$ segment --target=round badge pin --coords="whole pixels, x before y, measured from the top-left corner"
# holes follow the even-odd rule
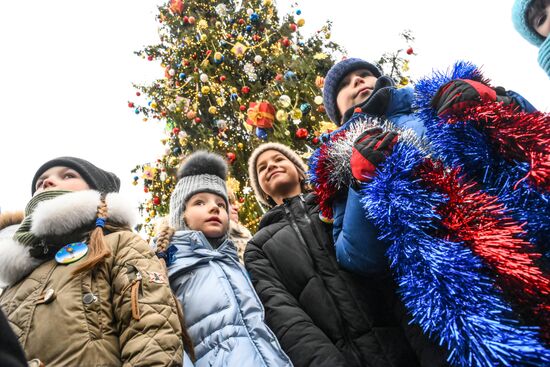
[[[64,246],[58,250],[55,256],[55,260],[60,264],[69,264],[78,261],[86,255],[88,251],[88,245],[84,242],[74,242],[76,243],[71,243]]]

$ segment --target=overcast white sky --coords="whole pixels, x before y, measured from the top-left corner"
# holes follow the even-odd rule
[[[156,5],[162,1],[129,0],[56,1],[28,0],[24,1],[1,1],[0,6],[0,101],[2,108],[0,119],[0,207],[3,211],[22,209],[30,197],[30,183],[36,169],[47,160],[64,155],[79,156],[119,175],[123,183],[122,189],[138,198],[141,187],[131,186],[133,174],[129,171],[137,164],[153,160],[162,154],[162,125],[158,122],[144,122],[127,107],[127,101],[135,98],[132,82],[152,81],[163,73],[160,68],[135,56],[132,52],[157,41]],[[513,0],[469,0],[457,1],[435,0],[416,1],[326,0],[302,0],[300,8],[306,21],[306,31],[315,31],[328,19],[333,21],[333,40],[347,48],[349,56],[373,59],[402,45],[398,35],[405,28],[411,29],[416,38],[415,51],[420,55],[413,58],[410,65],[415,79],[435,69],[445,68],[456,60],[465,59],[483,66],[486,75],[498,85],[520,92],[542,111],[550,111],[550,102],[546,95],[550,81],[536,62],[537,50],[515,32],[509,16]],[[279,7],[289,9],[291,2],[279,0]]]

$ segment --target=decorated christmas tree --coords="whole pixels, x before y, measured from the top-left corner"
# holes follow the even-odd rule
[[[149,85],[137,85],[136,95],[144,99],[144,103],[129,101],[129,106],[146,119],[157,119],[166,124],[166,136],[161,140],[165,147],[165,154],[152,163],[139,165],[135,169],[134,184],[139,184],[141,178],[149,198],[142,205],[146,227],[151,235],[153,218],[168,214],[170,195],[175,185],[175,171],[182,159],[191,152],[201,149],[214,151],[226,157],[230,167],[229,185],[242,204],[240,214],[244,225],[254,230],[263,212],[256,200],[248,182],[247,161],[252,151],[264,141],[276,141],[287,145],[307,158],[319,143],[321,135],[336,128],[325,116],[322,95],[323,77],[341,54],[341,48],[330,40],[330,21],[310,37],[302,36],[301,29],[305,22],[297,5],[293,6],[292,13],[279,18],[275,4],[272,0],[200,0],[190,1],[172,0],[160,7],[158,13],[160,44],[146,47],[136,54],[150,61],[159,60],[165,76]]]

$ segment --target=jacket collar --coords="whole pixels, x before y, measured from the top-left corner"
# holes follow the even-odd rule
[[[101,194],[93,189],[68,193],[38,204],[32,215],[32,224],[30,232],[37,237],[62,236],[91,225],[92,227],[97,215],[97,208],[100,201]],[[29,248],[13,239],[13,226],[0,231],[0,286],[12,285],[28,274],[42,262],[30,256]],[[137,223],[139,216],[137,209],[131,202],[118,193],[110,193],[106,197],[108,216],[108,221],[122,225],[133,227]]]
[[[285,206],[290,211],[298,215],[305,211],[304,216],[311,212],[313,208],[317,207],[316,197],[314,193],[308,193],[306,194],[300,194],[291,198],[284,199],[284,203],[271,208],[262,218],[259,225],[259,229],[260,229],[274,223],[278,223],[286,219]]]

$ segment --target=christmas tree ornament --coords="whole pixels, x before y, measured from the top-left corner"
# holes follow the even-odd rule
[[[216,121],[216,126],[217,124],[218,129],[223,130],[227,129],[228,125],[226,120],[221,119]]]
[[[321,96],[315,96],[314,101],[315,104],[319,105],[323,104],[323,97]]]
[[[279,104],[284,108],[286,108],[290,106],[291,102],[291,98],[287,95],[281,95],[278,100]]]
[[[301,19],[298,19],[297,23],[298,27],[303,27],[305,24],[305,19],[303,18],[299,18]]]
[[[244,86],[241,88],[241,92],[244,94],[248,94],[250,91],[250,87],[246,86]]]
[[[296,79],[296,74],[292,71],[288,70],[290,71],[286,71],[284,75],[284,79],[288,81]]]
[[[305,102],[300,105],[300,109],[303,114],[308,114],[311,110],[311,105],[309,103]]]
[[[214,64],[218,65],[224,62],[225,57],[224,56],[221,52],[215,52],[213,58]]]
[[[202,86],[201,89],[201,93],[206,95],[210,93],[211,89],[209,86]]]
[[[282,38],[280,42],[282,46],[287,47],[289,47],[291,45],[291,41],[286,37],[285,37],[283,38]]]
[[[170,11],[174,14],[180,15],[182,14],[184,9],[184,5],[183,0],[170,0],[170,8],[169,6]]]
[[[254,62],[257,64],[260,64],[262,61],[262,56],[258,55],[257,54],[254,58]]]
[[[213,106],[211,106],[208,108],[208,112],[211,114],[217,114],[218,110],[217,111],[217,107]]]
[[[298,128],[300,129],[297,129],[295,134],[298,139],[303,139],[307,138],[308,134],[308,133],[307,129],[303,128]]]
[[[277,121],[282,122],[283,122],[287,121],[288,117],[288,113],[284,110],[278,110],[276,113],[276,117]]]
[[[247,119],[246,123],[253,126],[265,129],[272,128],[275,116],[275,109],[269,102],[263,101],[261,102],[250,102],[249,107],[247,113]]]
[[[236,158],[236,154],[233,152],[227,152],[226,155],[227,159],[229,163],[229,164],[233,164],[235,162]]]
[[[267,131],[265,129],[261,128],[256,128],[256,135],[259,139],[263,140],[267,140],[268,136]]]
[[[215,11],[221,16],[226,16],[227,14],[227,6],[224,4],[219,4],[215,7]]]
[[[238,58],[243,58],[248,48],[243,44],[239,42],[238,42],[232,47],[231,52]]]
[[[292,120],[300,120],[302,118],[303,114],[301,110],[299,109],[293,109],[290,115]]]
[[[199,78],[200,78],[200,81],[204,83],[208,82],[209,78],[207,74],[203,73],[204,74],[201,74]]]

